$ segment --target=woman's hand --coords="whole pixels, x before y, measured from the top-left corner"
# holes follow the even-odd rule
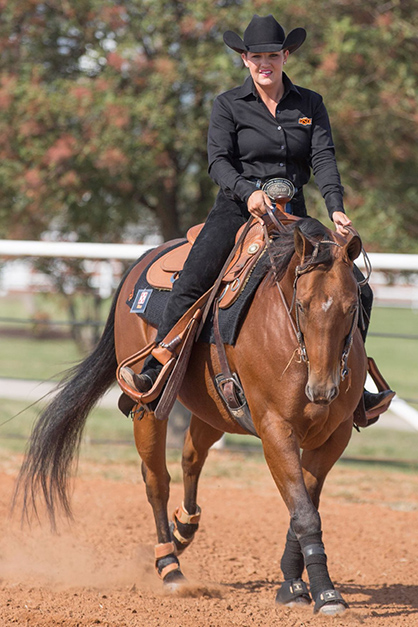
[[[351,226],[352,222],[345,213],[339,211],[335,211],[332,215],[332,219],[336,227],[336,231],[343,236],[347,236],[349,232],[346,227]]]
[[[261,190],[257,190],[252,193],[248,199],[247,203],[247,207],[250,214],[258,219],[262,222],[260,219],[263,215],[267,213],[267,207],[271,207],[271,201],[267,194]]]

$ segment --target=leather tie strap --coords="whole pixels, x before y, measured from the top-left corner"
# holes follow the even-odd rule
[[[174,553],[175,551],[175,547],[173,542],[166,542],[168,543],[163,543],[155,545],[155,550],[154,548],[155,555],[155,559],[157,560],[167,556]]]
[[[185,508],[183,503],[175,510],[173,515],[180,523],[185,524],[198,524],[200,520],[201,514],[201,508],[196,504],[196,510],[195,514],[189,514]]]

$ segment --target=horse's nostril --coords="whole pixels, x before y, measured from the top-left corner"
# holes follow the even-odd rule
[[[315,386],[310,387],[309,382],[305,388],[305,393],[309,400],[314,403],[318,405],[328,405],[338,396],[339,390],[338,386],[333,386],[328,389],[323,387]]]
[[[331,402],[338,396],[339,392],[339,388],[336,386],[331,389],[329,397]]]

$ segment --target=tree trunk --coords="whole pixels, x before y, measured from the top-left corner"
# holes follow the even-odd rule
[[[155,210],[156,216],[158,220],[162,236],[165,242],[166,241],[184,236],[180,224],[178,205],[178,199],[177,188],[174,186],[172,191],[161,194],[159,202]]]

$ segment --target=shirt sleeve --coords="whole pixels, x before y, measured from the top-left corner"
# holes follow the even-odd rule
[[[236,127],[230,107],[218,96],[214,102],[210,120],[208,136],[208,161],[209,165],[208,170],[210,176],[219,186],[223,191],[230,192],[241,200],[247,202],[248,198],[255,190],[254,184],[245,179],[234,166],[234,162],[238,157],[235,155],[237,143],[236,134],[237,134]]]
[[[327,111],[321,97],[320,102],[314,113],[311,146],[311,164],[316,183],[324,199],[330,217],[332,220],[332,214],[336,211],[344,212],[343,199],[343,193],[344,189],[341,183],[340,175],[338,169],[335,154],[335,148],[333,143],[330,123]]]

